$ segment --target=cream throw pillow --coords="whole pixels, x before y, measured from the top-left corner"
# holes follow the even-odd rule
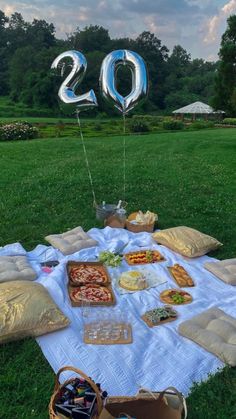
[[[218,357],[224,362],[232,366],[236,366],[236,318],[230,316],[218,308],[212,308],[180,324],[178,330],[181,335],[190,339]]]
[[[171,228],[153,233],[152,236],[155,241],[160,244],[164,245],[174,251],[190,258],[204,255],[207,253],[216,249],[223,245],[219,241],[212,237],[202,233],[194,229],[188,227],[182,226]]]
[[[26,256],[0,256],[0,282],[3,282],[19,280],[29,280],[29,281],[37,279],[37,275],[29,263]]]
[[[232,259],[228,259],[217,262],[208,262],[204,264],[204,268],[205,268],[227,284],[234,285],[236,286],[236,259],[234,258]]]
[[[48,292],[41,284],[28,281],[12,281],[10,282],[0,284],[0,343],[4,343],[9,341],[21,339],[27,337],[35,337],[66,327],[70,322],[58,308],[51,298]]]
[[[59,250],[65,255],[69,255],[86,248],[92,247],[97,245],[97,241],[93,240],[80,226],[61,234],[55,234],[46,236],[45,239],[54,247]]]

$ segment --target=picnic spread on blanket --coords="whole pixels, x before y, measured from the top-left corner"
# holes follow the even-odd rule
[[[45,237],[52,246],[39,245],[33,250],[28,252],[18,243],[0,248],[0,343],[29,336],[35,337],[45,356],[55,372],[61,371],[61,380],[67,380],[65,385],[60,387],[51,406],[51,417],[93,417],[95,405],[98,413],[98,396],[101,403],[109,396],[106,412],[102,409],[100,418],[116,418],[117,404],[112,398],[124,396],[134,401],[133,396],[142,388],[150,389],[154,393],[173,386],[186,396],[193,383],[207,379],[209,373],[213,373],[226,364],[236,366],[236,275],[236,260],[232,259],[220,262],[205,254],[223,245],[214,238],[188,227],[177,227],[152,233],[145,227],[147,221],[142,212],[138,218],[145,231],[134,232],[129,229],[109,227],[93,228],[86,233],[79,227],[62,234],[53,234]],[[70,376],[73,369],[83,371],[103,386],[93,389],[88,381]],[[139,417],[137,413],[140,398],[135,400],[134,410],[130,409],[131,417]],[[164,411],[162,398],[159,393],[153,400]],[[170,415],[171,408],[166,401],[169,410],[166,417],[179,417],[179,410],[173,409],[174,415]],[[148,214],[152,225],[155,219]]]

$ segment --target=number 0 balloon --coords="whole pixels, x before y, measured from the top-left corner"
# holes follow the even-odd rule
[[[132,51],[126,50],[116,50],[107,55],[103,61],[101,68],[100,79],[100,86],[103,97],[109,102],[113,104],[116,108],[124,114],[126,114],[138,104],[143,99],[148,95],[148,78],[146,66],[140,55]],[[132,90],[125,98],[117,91],[116,84],[116,75],[118,68],[122,65],[127,65],[130,69],[132,73]]]

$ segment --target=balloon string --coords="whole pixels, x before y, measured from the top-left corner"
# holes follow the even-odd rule
[[[79,115],[79,111],[77,109],[76,111],[77,123],[78,123],[80,134],[81,140],[83,147],[84,154],[87,168],[89,178],[92,192],[93,198],[93,202],[96,203],[96,199],[94,189],[92,177],[90,169],[89,164],[87,153],[87,151],[85,145],[83,134],[81,126],[81,123]]]
[[[125,202],[126,194],[126,122],[125,113],[123,113],[123,184],[124,182],[123,189],[123,199]]]

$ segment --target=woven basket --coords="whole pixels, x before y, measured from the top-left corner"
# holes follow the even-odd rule
[[[57,399],[62,388],[70,383],[75,379],[73,378],[66,381],[62,384],[60,384],[59,379],[61,373],[65,371],[72,371],[86,380],[92,388],[96,394],[97,398],[97,413],[93,418],[93,419],[97,419],[99,416],[102,410],[103,405],[100,393],[98,388],[94,382],[84,373],[80,370],[70,366],[65,366],[59,370],[56,376],[55,383],[54,391],[51,397],[49,405],[49,415],[50,419],[63,419],[63,418],[67,419],[66,417],[61,414],[58,416],[55,411],[55,405],[57,401]]]
[[[135,220],[138,213],[139,212],[135,212],[130,214],[126,221],[126,226],[127,230],[128,230],[135,233],[144,232],[153,232],[155,223],[149,224],[134,224],[130,222],[134,220]]]

